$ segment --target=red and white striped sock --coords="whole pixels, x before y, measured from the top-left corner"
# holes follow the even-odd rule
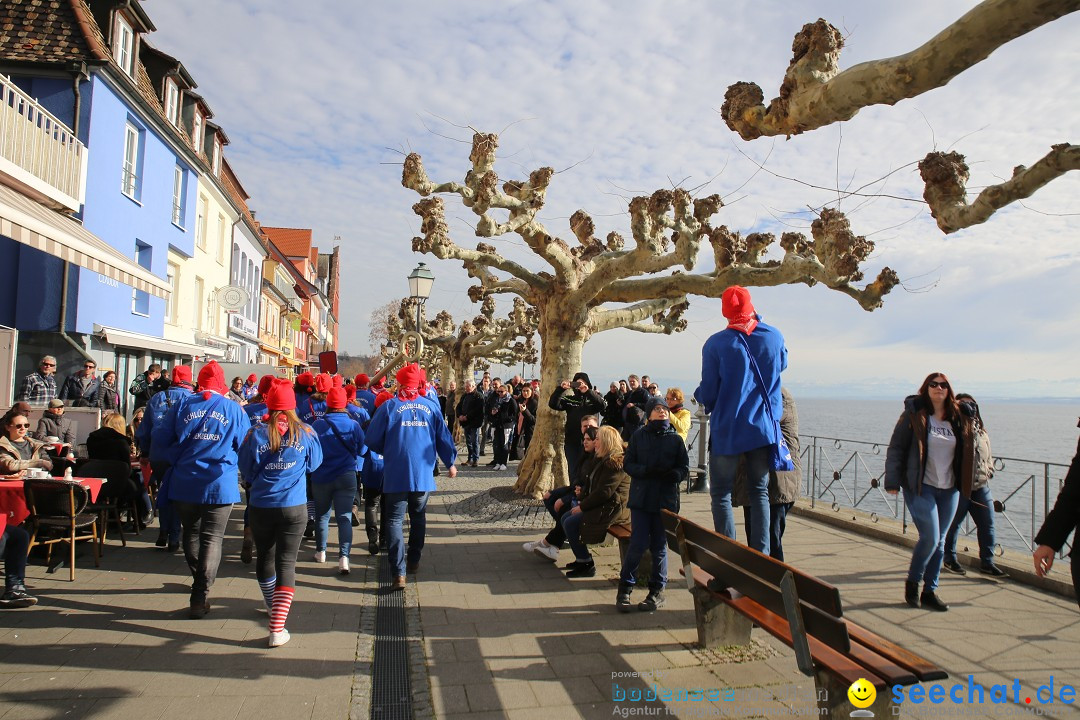
[[[284,630],[286,621],[290,611],[295,591],[294,587],[286,587],[280,586],[275,589],[273,599],[273,603],[270,613],[269,628],[270,632],[281,632]]]

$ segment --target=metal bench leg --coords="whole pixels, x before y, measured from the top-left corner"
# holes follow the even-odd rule
[[[715,597],[713,593],[702,587],[695,587],[690,591],[694,598],[695,614],[698,636],[698,643],[705,649],[726,646],[740,646],[749,644],[752,625],[750,620]]]
[[[818,701],[818,708],[828,717],[849,719],[857,709],[849,702],[848,691],[850,685],[839,680],[833,675],[821,669],[816,669],[814,674]],[[892,691],[887,688],[878,691],[874,703],[864,709],[872,712],[875,719],[899,717],[899,706],[892,702]]]

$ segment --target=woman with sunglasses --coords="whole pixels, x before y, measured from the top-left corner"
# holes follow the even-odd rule
[[[0,474],[12,475],[31,468],[52,469],[52,463],[47,452],[47,445],[30,437],[29,433],[30,423],[27,416],[20,414],[8,415],[3,428],[4,433],[0,438]]]
[[[914,549],[905,585],[905,600],[908,605],[943,612],[950,609],[936,594],[943,559],[945,538],[956,511],[960,495],[970,498],[974,467],[973,423],[961,413],[947,377],[941,373],[932,373],[925,378],[917,394],[905,399],[905,408],[894,429],[887,453],[885,471],[885,490],[892,495],[903,489],[904,502],[917,528],[919,537]],[[921,596],[919,592],[920,579],[924,583]]]

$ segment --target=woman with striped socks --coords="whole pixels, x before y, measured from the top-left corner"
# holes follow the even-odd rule
[[[322,463],[322,451],[318,438],[309,426],[301,422],[296,413],[296,401],[290,382],[276,378],[265,398],[268,412],[263,423],[255,426],[246,437],[239,454],[240,470],[251,485],[249,496],[249,517],[257,558],[256,573],[269,615],[269,648],[277,647],[287,643],[290,637],[285,625],[295,593],[295,564],[307,521],[306,475]]]

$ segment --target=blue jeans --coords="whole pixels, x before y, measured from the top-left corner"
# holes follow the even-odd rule
[[[325,551],[328,541],[329,521],[332,511],[336,519],[338,528],[339,557],[348,557],[351,549],[353,533],[352,526],[352,509],[356,491],[356,471],[349,471],[326,483],[312,482],[312,490],[316,507],[316,551]]]
[[[661,513],[631,509],[631,535],[626,555],[624,559],[620,578],[623,583],[633,586],[637,583],[636,573],[646,550],[651,551],[653,566],[652,574],[649,584],[650,589],[662,590],[666,586],[667,578],[667,539],[664,528]]]
[[[386,508],[386,531],[388,542],[388,560],[393,576],[404,576],[406,572],[406,555],[403,536],[403,523],[406,512],[409,514],[410,528],[408,543],[408,562],[413,565],[419,562],[425,542],[426,530],[426,506],[430,492],[400,492],[398,493],[384,493]]]
[[[566,540],[566,534],[562,522],[562,518],[571,508],[571,503],[574,499],[572,486],[564,486],[551,491],[548,499],[543,500],[544,505],[555,521],[555,525],[545,537],[546,543],[561,550]],[[562,500],[559,510],[555,510],[555,504],[557,500]]]
[[[735,522],[731,502],[731,494],[740,458],[745,458],[746,486],[750,516],[750,535],[747,542],[748,546],[767,555],[770,551],[769,529],[770,523],[770,506],[768,492],[771,459],[770,446],[763,446],[741,454],[731,455],[710,455],[710,483],[711,505],[715,532],[736,540]]]
[[[591,561],[592,557],[586,545],[580,539],[580,531],[584,518],[584,512],[573,513],[567,511],[562,517],[561,522],[568,543],[575,556],[575,560],[584,561]],[[576,500],[573,505],[577,505]]]
[[[907,578],[909,582],[925,581],[924,592],[931,592],[937,589],[943,560],[943,550],[946,533],[955,514],[960,493],[956,488],[940,489],[923,483],[921,493],[917,495],[905,488],[903,492],[905,504],[918,531],[919,535],[913,554]]]
[[[980,560],[984,566],[992,565],[996,539],[993,515],[993,500],[988,485],[972,492],[970,498],[959,497],[955,516],[946,536],[944,548],[944,561],[956,562],[956,548],[959,529],[966,515],[970,514],[976,526]]]
[[[465,428],[464,432],[467,450],[468,462],[474,462],[478,460],[479,456],[480,427],[474,428]]]
[[[769,531],[770,557],[783,562],[784,558],[782,543],[782,539],[786,526],[786,516],[794,504],[794,503],[770,504],[770,522]],[[749,507],[743,505],[744,526],[747,537],[752,536],[750,511]]]

